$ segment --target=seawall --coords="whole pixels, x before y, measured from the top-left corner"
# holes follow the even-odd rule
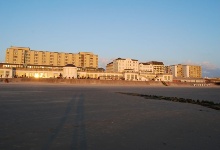
[[[194,83],[170,82],[166,82],[166,85],[159,81],[134,81],[116,80],[106,80],[88,79],[66,79],[48,78],[10,78],[8,79],[7,79],[9,83],[16,83],[20,82],[29,83],[29,82],[36,83],[44,83],[65,84],[84,84],[109,85],[131,85],[154,86],[192,86],[195,84],[199,84],[198,83]],[[0,81],[1,82],[5,82],[5,79],[1,78]],[[211,84],[208,86],[212,86],[215,84]]]

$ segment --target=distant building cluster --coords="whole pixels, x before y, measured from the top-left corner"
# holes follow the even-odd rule
[[[202,70],[201,66],[191,65],[184,65],[180,64],[168,66],[165,66],[163,62],[154,61],[146,62],[140,62],[138,61],[139,60],[118,58],[106,65],[106,72],[124,72],[128,71],[133,72],[138,72],[144,74],[144,73],[147,74],[171,74],[174,76],[172,77],[187,78],[201,78],[202,76]]]
[[[165,66],[163,62],[155,61],[144,62],[140,62],[136,59],[124,58],[118,58],[114,60],[106,65],[106,71],[102,68],[98,68],[98,55],[88,52],[71,53],[57,52],[42,51],[36,50],[31,50],[27,47],[16,47],[12,46],[6,50],[5,63],[0,63],[0,78],[14,78],[25,77],[29,78],[33,77],[38,78],[68,78],[88,79],[93,78],[103,80],[120,80],[143,81],[164,81],[171,82],[176,79],[181,78],[196,78],[198,79],[202,77],[202,70],[201,66],[191,65],[184,65],[180,64],[168,66]]]
[[[134,59],[128,59],[118,58],[107,64],[106,68],[106,72],[121,72],[128,71],[137,72],[146,73],[161,74],[165,73],[164,70],[164,66],[163,62],[153,61],[148,62],[144,63],[139,63],[139,61]]]

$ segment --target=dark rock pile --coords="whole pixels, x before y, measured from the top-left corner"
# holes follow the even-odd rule
[[[147,95],[135,93],[129,93],[119,92],[117,93],[124,94],[125,94],[133,96],[138,96],[143,97],[147,99],[162,100],[177,102],[186,103],[196,104],[199,105],[210,108],[217,110],[220,110],[220,103],[215,103],[211,101],[201,100],[196,100],[184,98],[172,97],[159,96],[155,95]]]

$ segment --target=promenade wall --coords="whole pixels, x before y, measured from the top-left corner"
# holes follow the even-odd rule
[[[150,82],[137,81],[133,81],[115,80],[107,80],[89,79],[66,79],[48,78],[30,78],[10,78],[8,79],[9,83],[12,82],[31,82],[48,83],[59,83],[76,84],[98,84],[115,85],[150,85]],[[151,84],[159,85],[163,85],[160,82],[156,83],[157,82]],[[4,82],[6,80],[4,79],[0,79],[0,82]]]
[[[149,85],[156,86],[165,86],[162,82],[158,81],[134,81],[116,80],[107,80],[89,79],[66,79],[48,78],[11,78],[7,79],[9,83],[23,82],[26,83],[30,82],[37,83],[47,83],[70,84],[89,84],[106,85],[141,85],[145,86]],[[184,83],[178,82],[180,83],[172,82],[166,82],[167,86],[192,86],[196,83]],[[5,80],[4,78],[0,78],[0,82],[5,82]]]

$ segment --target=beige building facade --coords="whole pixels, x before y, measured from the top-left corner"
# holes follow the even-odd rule
[[[137,72],[133,72],[133,71],[128,69],[123,72],[105,72],[102,70],[96,69],[98,70],[85,70],[81,68],[77,68],[77,67],[71,64],[69,64],[65,66],[59,66],[37,65],[29,65],[25,66],[22,64],[18,64],[0,63],[0,78],[59,78],[61,77],[67,79],[90,79],[111,80],[119,80],[140,81],[152,81],[150,80],[159,81],[163,81],[172,82],[172,77],[167,77],[173,75],[160,75],[160,77],[154,74],[141,73]]]
[[[61,66],[55,66],[33,65],[29,65],[25,66],[22,64],[16,64],[4,63],[0,63],[0,77],[9,78],[17,78],[24,77],[47,78],[54,78],[59,77],[60,74],[63,74],[63,67]]]
[[[68,64],[72,64],[78,67],[85,67],[98,68],[98,55],[96,55],[90,52],[69,53],[59,52],[52,52],[46,51],[32,50],[28,47],[15,47],[11,46],[13,47],[7,48],[5,58],[5,62],[7,63],[20,64],[28,65],[26,64],[39,65],[43,65],[60,66],[64,66]]]
[[[112,62],[108,64],[107,64],[106,68],[107,72],[123,72],[127,70],[130,70],[134,72],[138,72],[139,70],[139,64],[138,60],[127,58],[126,59],[122,58],[118,58],[114,60],[112,61],[114,62]]]
[[[184,69],[183,67],[184,72],[184,76],[192,78],[202,78],[202,67],[201,66],[189,65],[184,65]]]
[[[139,63],[139,61],[134,59],[127,58],[127,59],[122,58],[118,58],[114,60],[113,61],[106,65],[106,72],[125,72],[129,71],[132,72],[136,72],[150,74],[164,74],[165,68],[163,62],[153,61],[148,62],[144,63]]]
[[[202,78],[202,68],[201,66],[193,65],[186,65],[179,64],[175,65],[171,65],[170,67],[171,73],[172,73],[174,77],[192,78]]]
[[[107,64],[106,67],[106,72],[114,72],[113,66],[113,62],[111,62]]]
[[[140,72],[153,73],[154,71],[153,65],[148,63],[139,63],[139,70]]]
[[[163,62],[155,61],[149,61],[151,62],[147,62],[148,64],[153,66],[153,73],[156,74],[164,74],[165,72],[165,67]]]

